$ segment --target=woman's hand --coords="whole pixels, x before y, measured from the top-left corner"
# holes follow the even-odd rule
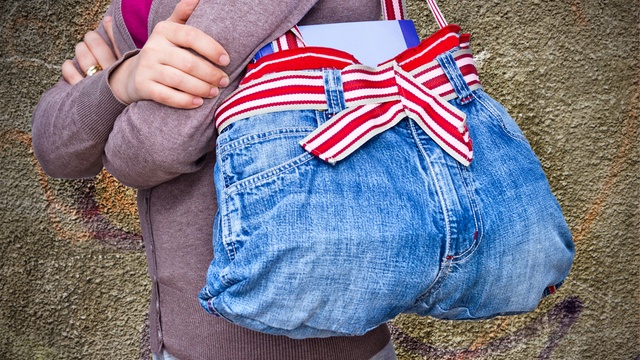
[[[65,61],[62,65],[62,76],[69,84],[74,85],[83,79],[87,74],[87,70],[94,69],[104,69],[116,62],[120,55],[113,40],[112,25],[112,17],[104,17],[103,24],[111,42],[114,46],[114,52],[101,36],[95,31],[90,31],[86,34],[81,42],[76,45],[75,50],[75,57],[81,69],[85,71],[84,75],[77,69],[72,60]],[[98,65],[100,68],[93,68]]]
[[[186,109],[199,107],[203,102],[203,98],[212,98],[219,94],[219,88],[229,85],[229,80],[226,74],[214,64],[225,66],[229,64],[229,57],[225,50],[212,38],[200,30],[185,24],[200,0],[182,0],[176,7],[170,18],[157,24],[145,45],[138,54],[124,61],[112,73],[109,80],[114,95],[121,101],[128,104],[141,100],[152,100],[169,106]]]

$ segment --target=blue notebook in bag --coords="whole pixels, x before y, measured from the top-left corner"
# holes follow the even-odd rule
[[[352,54],[363,64],[374,67],[381,63],[394,57],[404,50],[418,45],[420,41],[412,20],[394,20],[392,21],[379,21],[357,22],[298,26],[307,46],[318,46],[338,49]],[[259,51],[253,59],[256,60],[263,56],[273,53],[272,47],[269,43]]]

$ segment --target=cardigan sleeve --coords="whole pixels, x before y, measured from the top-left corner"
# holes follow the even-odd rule
[[[102,157],[105,145],[114,123],[126,106],[116,99],[108,85],[108,76],[119,62],[109,68],[83,80],[73,86],[68,83],[62,78],[42,96],[34,111],[32,118],[32,142],[35,154],[45,172],[51,176],[63,178],[79,178],[95,176],[102,167]],[[96,31],[112,46],[101,22]],[[113,7],[109,7],[105,15],[113,15]]]

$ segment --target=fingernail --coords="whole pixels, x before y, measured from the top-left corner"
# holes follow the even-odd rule
[[[228,65],[230,61],[229,56],[225,54],[225,55],[220,56],[219,61],[220,65],[224,66]]]
[[[195,97],[193,100],[193,105],[197,106],[201,106],[203,103],[203,99],[199,97]]]
[[[210,94],[209,94],[212,98],[218,95],[219,93],[219,89],[216,87],[215,87],[210,90]]]
[[[225,77],[224,77],[220,80],[219,85],[219,86],[224,87],[228,86],[230,81],[229,82],[229,78]]]
[[[110,22],[112,21],[112,17],[110,16],[105,16],[104,21],[106,22]]]

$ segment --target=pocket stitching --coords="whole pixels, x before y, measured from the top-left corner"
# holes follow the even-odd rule
[[[315,156],[305,151],[304,153],[276,167],[260,172],[242,180],[236,182],[230,185],[225,189],[225,193],[227,196],[231,196],[242,190],[244,190],[252,186],[256,186],[264,183],[278,176],[287,171],[294,169],[315,158]]]
[[[223,177],[225,189],[232,188],[237,184],[253,177],[278,168],[297,158],[297,156],[280,164],[269,168],[243,179],[233,182],[230,169],[228,169],[229,153],[234,150],[237,151],[261,143],[267,142],[276,139],[285,139],[289,137],[294,137],[310,133],[316,128],[308,127],[301,127],[297,128],[286,128],[276,129],[256,134],[246,135],[238,139],[229,142],[221,146],[218,146],[217,157]]]
[[[303,133],[310,133],[316,129],[308,126],[301,128],[288,128],[276,129],[256,134],[246,135],[240,138],[218,146],[218,156],[223,157],[230,151],[245,148],[254,144],[274,139],[274,138],[291,136]]]
[[[463,182],[473,217],[475,225],[475,231],[477,231],[477,237],[473,241],[471,245],[461,253],[452,257],[452,263],[458,263],[463,261],[475,253],[479,246],[483,238],[483,233],[484,235],[481,213],[478,208],[475,193],[471,188],[467,178],[464,174],[464,171],[459,163],[457,165],[461,180]]]
[[[486,101],[487,100],[482,99],[482,96],[476,96],[474,93],[474,96],[479,103],[481,104],[490,112],[496,122],[497,121],[500,125],[500,126],[507,136],[511,137],[513,139],[524,143],[528,145],[528,142],[524,135],[514,133],[507,128],[498,110],[491,104]]]
[[[224,244],[226,252],[230,262],[234,260],[237,254],[236,248],[235,241],[228,241],[228,237],[223,232],[221,235],[221,243]],[[231,224],[231,220],[229,214],[228,207],[229,209],[228,201],[228,197],[223,197],[223,201],[224,203],[225,209],[220,209],[220,211],[224,210],[223,214],[225,219],[226,219],[225,223],[227,234],[232,234]],[[221,229],[221,231],[223,227],[221,223]],[[224,220],[221,217],[221,222]]]

